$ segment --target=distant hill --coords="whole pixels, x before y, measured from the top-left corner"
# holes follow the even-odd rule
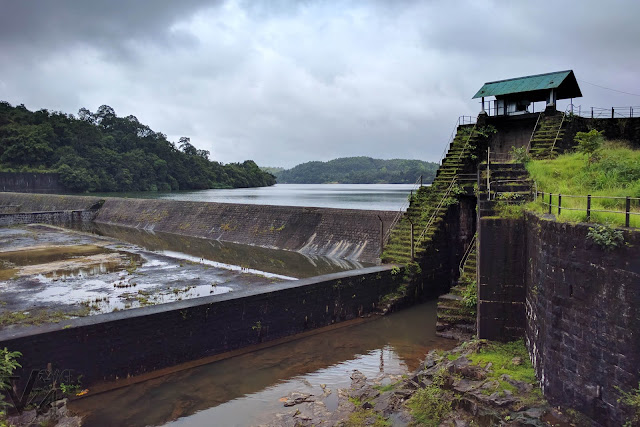
[[[338,183],[369,184],[380,183],[407,184],[414,183],[422,175],[425,183],[432,182],[439,165],[437,163],[403,159],[384,160],[367,157],[346,157],[325,162],[313,161],[301,164],[287,170],[276,170],[279,168],[268,168],[267,170],[275,175],[278,183],[298,183],[305,184]]]
[[[50,112],[44,109],[32,113],[22,105],[14,107],[6,102],[0,102],[0,171],[11,172],[57,172],[61,183],[66,190],[74,192],[154,191],[267,186],[275,184],[275,176],[263,171],[251,160],[240,163],[223,164],[209,160],[209,152],[195,148],[187,137],[182,137],[177,144],[169,141],[163,133],[154,131],[142,123],[134,116],[118,117],[112,107],[103,105],[94,113],[84,108],[80,109],[78,117],[60,112]]]

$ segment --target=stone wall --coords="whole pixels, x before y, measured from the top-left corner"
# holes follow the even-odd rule
[[[627,229],[624,233],[626,244],[610,251],[603,250],[588,238],[589,224],[569,224],[530,214],[524,219],[484,218],[480,219],[478,272],[479,282],[478,333],[479,338],[506,340],[524,337],[545,395],[552,404],[573,407],[603,425],[622,425],[626,415],[618,400],[620,396],[619,388],[626,391],[637,389],[640,375],[640,232]]]
[[[142,374],[194,360],[273,340],[366,315],[375,309],[380,297],[395,290],[401,281],[402,273],[387,265],[254,287],[241,291],[69,320],[55,324],[0,331],[0,347],[22,352],[20,361],[23,367],[16,372],[22,382],[32,369],[44,369],[50,362],[54,369],[72,369],[77,375],[83,375],[82,384],[90,389],[92,384]]]
[[[539,218],[531,214],[527,218],[526,236],[528,265],[527,278],[527,343],[545,394],[553,404],[562,404],[576,408],[598,422],[607,425],[623,425],[623,411],[617,400],[620,396],[617,388],[628,391],[638,388],[640,363],[640,231],[625,231],[625,240],[629,245],[606,252],[587,238],[589,225],[584,224],[567,224]]]
[[[0,172],[0,192],[43,193],[59,193],[64,191],[63,187],[59,182],[59,178],[57,173],[44,173],[22,172]]]
[[[296,251],[306,254],[314,254],[366,262],[376,262],[380,254],[382,233],[388,228],[396,213],[385,211],[365,211],[342,209],[252,205],[161,200],[108,198],[99,212],[95,222],[170,233],[215,239],[223,241]]]

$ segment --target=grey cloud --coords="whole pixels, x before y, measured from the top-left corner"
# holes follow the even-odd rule
[[[227,162],[254,159],[261,165],[290,166],[309,160],[324,160],[353,154],[387,158],[404,157],[438,160],[458,115],[476,115],[480,106],[470,98],[485,81],[570,68],[574,68],[577,78],[636,93],[640,56],[636,45],[640,32],[634,22],[640,3],[582,1],[578,3],[544,1],[530,2],[494,1],[437,2],[433,1],[268,1],[117,1],[100,4],[87,1],[0,1],[4,11],[0,20],[0,99],[34,109],[43,108],[73,112],[82,106],[94,110],[101,104],[111,105],[119,115],[134,114],[143,122],[175,139],[190,135],[193,145],[211,151],[215,159]],[[584,84],[584,106],[640,105],[634,98]]]

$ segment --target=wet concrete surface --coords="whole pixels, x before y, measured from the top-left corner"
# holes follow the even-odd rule
[[[152,251],[117,239],[42,225],[31,225],[22,227],[0,228],[0,327],[13,327],[17,325],[55,322],[71,317],[91,315],[223,293],[296,278],[219,262],[175,251],[166,250]]]

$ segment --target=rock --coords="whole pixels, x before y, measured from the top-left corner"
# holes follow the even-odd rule
[[[507,382],[513,386],[517,389],[519,393],[528,393],[533,389],[533,385],[528,383],[516,380],[515,380],[507,374],[502,374],[504,375],[501,375],[500,379]]]
[[[284,407],[289,407],[301,404],[307,402],[314,402],[315,400],[312,394],[301,393],[297,392],[291,392],[284,403]]]
[[[452,387],[454,391],[461,393],[466,393],[477,389],[481,387],[483,383],[482,381],[475,381],[464,378],[459,380],[455,380]]]
[[[511,364],[517,366],[521,365],[522,363],[522,358],[518,357],[514,357],[511,361]]]

